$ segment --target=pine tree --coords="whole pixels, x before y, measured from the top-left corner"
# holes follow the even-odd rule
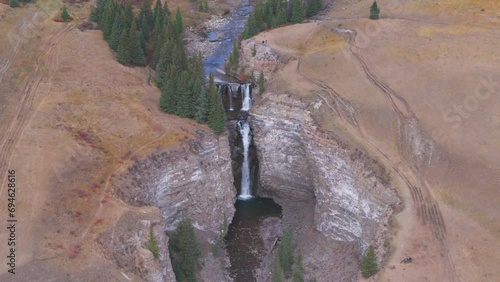
[[[286,24],[287,22],[286,8],[281,8],[277,16],[276,17],[276,26],[280,26]]]
[[[115,16],[117,13],[117,9],[116,4],[114,0],[108,0],[105,7],[104,11],[101,17],[100,24],[104,39],[109,42],[111,35],[114,22]]]
[[[62,21],[66,22],[71,20],[71,16],[69,14],[65,5],[63,5],[63,7],[61,8],[60,17],[64,20]]]
[[[142,43],[144,40],[139,32],[136,27],[136,24],[132,24],[131,28],[129,32],[129,38],[131,54],[131,64],[141,66],[145,64],[145,58]]]
[[[273,276],[272,281],[275,282],[284,282],[285,280],[285,275],[283,270],[281,266],[280,257],[278,253],[276,253],[273,264]]]
[[[130,40],[129,35],[127,30],[123,30],[121,35],[118,49],[117,54],[117,59],[120,64],[126,65],[131,63],[132,55],[132,53],[130,47]]]
[[[98,0],[95,7],[93,7],[90,17],[90,20],[97,23],[100,23],[102,15],[104,11],[107,1],[112,1],[110,0]]]
[[[305,17],[305,13],[302,5],[302,1],[300,0],[293,0],[293,3],[291,21],[293,23],[300,23],[304,21]]]
[[[215,133],[219,135],[224,132],[225,124],[225,111],[223,107],[222,102],[220,98],[217,93],[217,89],[215,84],[213,75],[210,73],[209,82],[209,103],[208,124],[210,128],[212,128]]]
[[[293,266],[292,273],[292,282],[304,282],[304,271],[302,259],[302,255],[299,253],[295,262]]]
[[[293,257],[292,234],[290,230],[286,230],[284,234],[278,247],[278,253],[282,268],[285,273],[289,273],[291,270],[293,263]]]
[[[258,82],[259,90],[259,94],[263,94],[265,90],[265,79],[263,71],[262,70],[259,76]]]
[[[192,113],[193,109],[192,91],[192,81],[188,72],[185,69],[181,74],[179,78],[178,86],[177,90],[179,98],[178,113],[179,116],[188,118],[193,117]]]
[[[14,8],[19,6],[19,1],[17,0],[9,0],[8,3],[10,7]]]
[[[310,17],[315,15],[320,11],[323,9],[323,4],[322,0],[312,0],[308,3],[307,10],[307,16]]]
[[[194,117],[196,121],[200,123],[204,123],[206,121],[208,105],[208,97],[205,89],[200,78],[196,78],[194,82],[193,83],[193,89],[192,91],[194,95]]]
[[[370,245],[366,251],[363,257],[361,264],[361,271],[362,275],[366,278],[372,276],[378,271],[377,260],[374,250],[374,247]]]
[[[379,20],[380,10],[378,6],[376,1],[374,1],[370,9],[370,19],[375,20]]]
[[[153,19],[152,19],[154,23],[156,21],[160,12],[163,12],[163,8],[162,4],[160,0],[157,0],[155,6],[153,10]]]
[[[122,22],[122,17],[117,13],[114,20],[110,38],[109,43],[110,48],[115,51],[117,51],[119,46],[123,30],[124,30]]]
[[[169,251],[172,262],[172,264],[177,281],[197,281],[198,263],[198,259],[200,258],[201,254],[199,243],[196,238],[193,227],[189,219],[184,219],[179,225],[175,233],[170,237],[169,246]]]
[[[208,0],[204,0],[204,11],[206,12],[210,11],[209,10]]]
[[[243,33],[243,38],[246,39],[250,38],[254,36],[260,32],[259,28],[259,24],[254,14],[251,14],[247,22],[247,24]]]
[[[166,80],[164,87],[161,88],[160,107],[161,110],[167,113],[172,114],[173,114],[176,108],[176,96],[175,98],[176,92],[176,82],[174,78],[171,78]]]
[[[183,31],[183,22],[181,13],[179,8],[178,8],[175,15],[175,20],[174,24],[176,33],[180,35]]]
[[[123,27],[125,29],[128,31],[131,27],[134,20],[134,16],[131,4],[128,2],[127,2],[123,5],[123,9],[121,15]]]

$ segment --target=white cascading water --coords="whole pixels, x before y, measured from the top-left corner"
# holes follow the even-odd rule
[[[244,157],[242,165],[241,191],[240,195],[237,197],[241,200],[246,200],[252,198],[251,191],[251,185],[250,172],[248,155],[249,151],[249,147],[251,142],[251,138],[252,138],[249,124],[246,121],[242,120],[238,122],[239,130],[242,138],[244,151]]]
[[[234,110],[233,105],[233,90],[231,85],[226,86],[228,87],[228,92],[227,90],[228,95],[229,105],[229,111],[233,111]]]
[[[244,97],[243,100],[241,111],[247,111],[250,109],[251,105],[250,89],[250,83],[248,83],[242,85]]]

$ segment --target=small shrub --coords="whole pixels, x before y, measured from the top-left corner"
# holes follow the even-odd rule
[[[252,50],[252,57],[255,57],[256,55],[256,46],[254,43]]]

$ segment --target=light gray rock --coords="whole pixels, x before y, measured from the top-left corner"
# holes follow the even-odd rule
[[[334,138],[332,134],[320,130],[313,120],[307,104],[288,95],[267,93],[265,99],[252,108],[250,120],[253,130],[260,166],[260,178],[259,195],[276,197],[274,198],[301,200],[315,199],[314,222],[316,229],[331,239],[348,242],[359,242],[359,246],[363,248],[372,243],[380,237],[388,238],[388,221],[395,207],[400,201],[395,191],[390,185],[389,176],[379,163],[360,150],[351,148],[346,144]]]
[[[184,145],[179,148],[153,153],[144,159],[136,161],[120,179],[115,186],[116,193],[125,201],[134,205],[153,205],[160,209],[165,219],[166,225],[165,230],[174,230],[179,222],[187,216],[191,219],[196,229],[213,233],[213,239],[219,234],[225,218],[230,222],[234,213],[234,204],[236,193],[233,183],[230,154],[227,135],[217,137],[209,130],[199,130],[196,137],[192,140],[186,141]]]

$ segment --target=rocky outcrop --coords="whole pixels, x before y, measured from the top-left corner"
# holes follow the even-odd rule
[[[263,72],[266,78],[270,75],[274,73],[278,68],[282,66],[285,60],[284,58],[280,58],[273,50],[271,47],[266,44],[261,42],[257,42],[253,39],[250,39],[241,41],[241,51],[239,59],[239,64],[245,66],[247,74],[253,72],[256,77],[258,77],[259,73]]]
[[[100,236],[98,241],[106,252],[115,262],[118,267],[128,273],[132,273],[147,281],[161,282],[162,281],[175,281],[175,276],[172,269],[168,249],[168,238],[163,230],[164,220],[158,209],[153,207],[145,207],[138,210],[133,210],[126,212],[121,216],[112,229],[105,232]],[[158,258],[156,260],[147,243],[151,240],[152,235],[158,249]]]
[[[137,161],[115,182],[115,192],[125,201],[134,205],[153,205],[160,209],[165,219],[165,229],[173,230],[184,217],[189,217],[192,221],[195,228],[212,234],[209,239],[215,238],[219,233],[224,222],[230,222],[234,213],[234,201],[236,194],[233,184],[230,153],[227,135],[217,137],[209,129],[203,130],[199,129],[192,140],[187,141],[179,148],[156,152],[143,159]]]
[[[262,102],[252,108],[250,121],[252,126],[260,165],[260,181],[259,194],[277,199],[315,200],[314,222],[316,229],[331,239],[343,241],[357,241],[362,248],[380,238],[387,238],[388,221],[399,199],[395,191],[391,188],[389,178],[383,167],[365,153],[357,149],[352,149],[346,144],[338,140],[333,133],[321,130],[312,117],[308,109],[308,104],[285,94],[280,95],[267,93]]]

